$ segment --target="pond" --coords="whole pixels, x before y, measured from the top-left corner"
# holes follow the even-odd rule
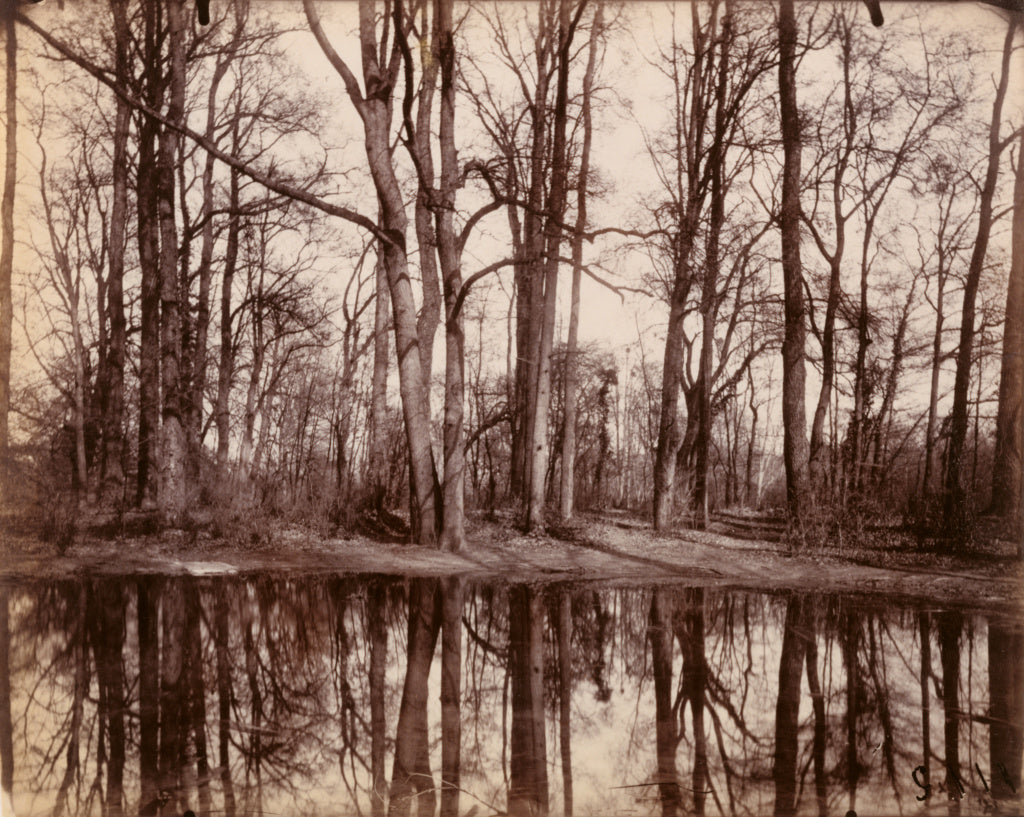
[[[872,814],[1018,813],[1024,707],[1024,627],[1012,614],[842,595],[778,594],[679,585],[625,586],[606,583],[522,584],[441,579],[259,575],[245,576],[91,578],[56,582],[28,582],[0,590],[0,696],[9,682],[11,720],[0,714],[0,749],[13,759],[13,804],[16,815],[327,815],[435,814],[484,815]]]

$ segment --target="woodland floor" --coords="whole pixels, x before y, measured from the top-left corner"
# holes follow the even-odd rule
[[[54,580],[153,575],[312,577],[341,573],[422,576],[464,575],[471,581],[504,583],[514,580],[635,587],[655,584],[757,591],[842,594],[871,609],[892,605],[934,610],[956,608],[1015,621],[1024,618],[1024,565],[1014,557],[1015,544],[992,536],[970,553],[956,556],[941,553],[934,543],[919,543],[906,532],[891,528],[862,531],[855,546],[846,541],[813,551],[794,551],[781,540],[781,523],[764,517],[719,514],[710,531],[678,530],[665,535],[653,533],[648,522],[630,514],[608,513],[584,516],[577,525],[540,536],[525,536],[514,529],[510,516],[492,520],[473,515],[468,524],[469,546],[458,555],[361,536],[331,537],[259,517],[239,518],[222,536],[212,520],[189,531],[144,532],[146,519],[130,519],[116,532],[100,519],[82,520],[74,540],[61,552],[55,544],[42,541],[41,531],[26,519],[0,513],[0,587]]]
[[[217,575],[267,573],[301,575],[328,573],[439,576],[459,575],[478,580],[569,581],[632,585],[673,582],[696,586],[839,593],[903,599],[920,603],[991,608],[1024,613],[1024,565],[1014,557],[1015,543],[993,537],[964,554],[954,556],[894,528],[864,531],[852,545],[849,538],[812,550],[794,549],[780,540],[781,524],[765,517],[719,515],[709,531],[680,530],[667,534],[656,534],[647,522],[628,514],[604,513],[541,536],[523,535],[513,528],[510,519],[474,517],[468,521],[469,546],[461,553],[447,553],[394,541],[379,541],[363,536],[327,536],[301,528],[269,522],[241,523],[226,535],[214,535],[215,525],[197,526],[194,530],[146,533],[142,525],[126,523],[118,531],[97,521],[81,523],[73,540],[63,551],[41,539],[38,529],[13,516],[0,517],[0,582],[112,575],[166,574]]]

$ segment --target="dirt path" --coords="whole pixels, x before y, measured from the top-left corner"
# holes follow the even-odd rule
[[[410,545],[374,541],[364,537],[326,538],[295,527],[224,539],[199,531],[111,538],[82,535],[63,554],[29,534],[0,529],[0,580],[12,582],[82,576],[153,573],[205,575],[257,573],[381,573],[423,576],[463,575],[469,578],[538,581],[599,581],[626,584],[681,582],[697,586],[849,593],[901,598],[927,604],[997,608],[1024,614],[1024,565],[1011,558],[1006,547],[978,555],[958,558],[914,551],[905,541],[900,549],[881,547],[794,553],[778,542],[688,530],[660,536],[632,517],[609,515],[589,520],[556,536],[523,536],[506,524],[476,520],[469,526],[470,545],[464,553],[452,554]]]

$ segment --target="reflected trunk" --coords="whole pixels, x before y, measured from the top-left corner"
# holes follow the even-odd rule
[[[0,800],[5,810],[11,801],[13,789],[14,762],[13,749],[13,726],[11,708],[11,669],[10,658],[11,636],[9,616],[9,590],[4,586],[0,591]]]
[[[938,618],[940,657],[942,668],[942,679],[944,714],[945,776],[945,789],[950,802],[950,814],[959,813],[959,803],[963,796],[963,780],[960,774],[959,749],[959,723],[961,714],[959,708],[959,686],[960,652],[959,638],[963,625],[961,613],[955,611],[943,611]]]
[[[992,719],[989,741],[993,799],[1010,800],[1020,796],[1022,757],[1024,753],[1024,631],[1019,624],[992,619],[989,624],[988,639],[988,653],[991,709],[990,714]]]
[[[369,589],[368,612],[370,635],[370,654],[369,685],[371,720],[371,776],[372,780],[371,805],[373,817],[384,817],[387,788],[385,776],[385,742],[386,730],[385,707],[385,679],[388,637],[385,617],[386,588],[379,584],[375,584]]]
[[[676,715],[672,704],[673,640],[672,619],[674,606],[670,591],[660,588],[654,591],[649,619],[648,636],[652,651],[652,668],[654,679],[657,761],[657,780],[661,800],[663,817],[676,817],[680,807],[680,792],[675,761],[675,756],[678,740]]]
[[[411,581],[409,593],[408,644],[406,673],[396,733],[395,755],[388,813],[394,817],[404,817],[409,814],[415,799],[417,815],[434,815],[436,808],[436,798],[430,765],[427,709],[428,699],[428,678],[441,622],[437,580],[416,579]]]
[[[926,793],[930,790],[930,760],[931,756],[930,741],[930,706],[929,683],[931,675],[931,637],[930,614],[922,611],[919,615],[920,663],[920,688],[922,719],[922,762],[920,784]]]
[[[107,817],[120,817],[123,813],[123,782],[126,757],[125,710],[125,681],[122,660],[126,629],[126,604],[122,587],[111,581],[101,581],[92,585],[90,615],[93,632],[92,638],[100,700],[105,711],[100,714],[108,745],[107,788],[105,798]]]
[[[442,579],[441,585],[442,609],[441,705],[442,751],[441,817],[457,817],[459,812],[461,723],[460,708],[461,667],[462,659],[462,624],[461,619],[464,589],[461,578]]]
[[[164,813],[171,813],[179,806],[181,812],[188,807],[181,774],[184,758],[184,728],[183,706],[185,702],[184,673],[185,613],[184,590],[180,579],[172,578],[165,583],[161,597],[161,619],[162,631],[159,702],[160,707],[159,776],[162,800],[171,798]]]
[[[231,710],[233,695],[229,650],[230,638],[227,586],[220,581],[215,590],[214,617],[214,637],[215,641],[218,701],[218,762],[226,817],[235,817],[235,799],[233,782],[230,769],[230,744]]]
[[[84,706],[89,684],[87,649],[86,621],[87,613],[84,589],[78,587],[69,602],[72,626],[69,644],[69,652],[72,663],[74,676],[70,718],[70,726],[67,742],[65,771],[57,795],[54,817],[60,817],[67,807],[69,794],[76,780],[80,780],[81,754],[81,736]]]
[[[508,798],[508,814],[512,817],[546,815],[548,811],[548,790],[544,710],[544,614],[542,600],[533,588],[518,586],[509,591],[509,671],[511,675],[511,690],[512,711],[510,774]]]
[[[675,630],[683,655],[682,680],[684,698],[690,703],[694,745],[694,764],[691,787],[694,799],[694,814],[703,816],[710,781],[708,775],[707,742],[704,724],[704,701],[707,676],[704,647],[704,594],[702,589],[684,590],[684,608],[677,612]]]
[[[567,817],[573,817],[573,778],[572,774],[571,739],[572,658],[571,651],[572,623],[572,596],[568,589],[563,588],[559,595],[557,636],[558,642],[559,684],[559,733],[563,786],[563,814]]]
[[[819,817],[824,817],[827,813],[827,793],[825,759],[827,732],[825,700],[821,686],[818,670],[817,630],[813,611],[807,610],[806,623],[808,630],[808,639],[806,643],[806,671],[809,691],[812,701],[814,720],[813,756],[815,792]]]
[[[774,814],[778,817],[787,817],[795,814],[797,774],[799,711],[801,677],[806,649],[805,640],[801,632],[804,618],[803,601],[792,597],[787,604],[779,672],[779,682],[776,714],[774,769],[775,799]]]
[[[140,579],[137,583],[137,604],[139,655],[139,701],[140,785],[140,817],[154,817],[157,813],[158,776],[159,698],[159,660],[158,609],[159,589],[151,579]]]
[[[210,771],[206,735],[205,681],[203,672],[201,620],[203,614],[198,588],[195,583],[189,582],[184,587],[185,612],[184,633],[186,675],[183,681],[187,685],[184,693],[187,700],[188,726],[193,734],[193,748],[195,753],[199,811],[200,817],[207,817],[210,813],[212,805],[210,789]]]

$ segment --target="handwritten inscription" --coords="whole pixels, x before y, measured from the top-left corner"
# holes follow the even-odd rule
[[[923,764],[913,768],[912,775],[913,782],[924,792],[915,798],[919,801],[924,801],[931,796],[933,788],[937,788],[940,793],[945,792],[950,800],[961,800],[967,795],[967,788],[957,769],[946,768],[946,783],[931,784],[928,780],[928,770]],[[1012,793],[1016,794],[1016,789],[1008,771],[1003,763],[997,761],[995,771]],[[980,779],[986,793],[990,791],[988,782],[979,765],[975,763],[974,768]]]

